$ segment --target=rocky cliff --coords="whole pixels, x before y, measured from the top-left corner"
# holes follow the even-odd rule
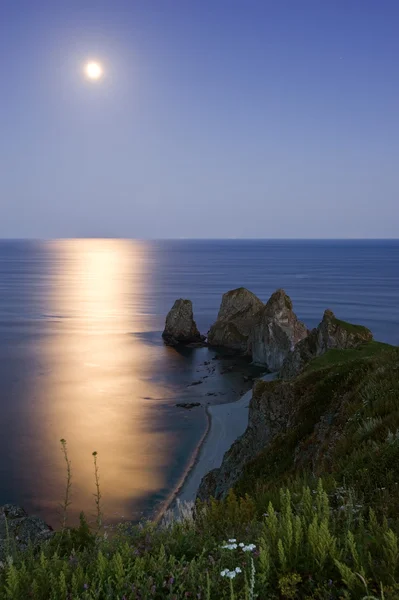
[[[314,358],[323,354],[330,349],[344,349],[355,348],[373,339],[372,332],[365,327],[345,322],[337,319],[331,310],[326,310],[322,320],[318,327],[312,330],[308,336],[298,343],[291,353],[287,357],[282,366],[280,374],[281,377],[287,379],[294,377]]]
[[[198,499],[224,498],[233,486],[240,494],[254,489],[259,482],[263,485],[277,484],[288,475],[305,471],[317,476],[322,473],[336,473],[350,481],[361,481],[359,488],[364,488],[370,480],[368,469],[372,462],[377,464],[373,478],[386,480],[386,468],[392,468],[393,460],[399,460],[399,412],[398,408],[399,388],[399,349],[375,342],[370,342],[354,349],[340,350],[334,349],[315,359],[301,375],[288,381],[278,380],[272,382],[256,381],[249,409],[249,420],[247,430],[232,446],[225,455],[221,467],[212,471],[203,478],[198,493]],[[373,436],[375,441],[370,445]]]
[[[221,467],[210,471],[203,479],[200,485],[197,496],[201,501],[213,497],[218,499],[225,497],[228,491],[240,477],[247,462],[258,454],[270,441],[280,428],[285,426],[285,416],[288,396],[290,396],[288,385],[282,394],[282,386],[280,381],[269,382],[257,381],[254,385],[252,397],[250,402],[248,426],[244,434],[234,442],[230,449],[225,454]],[[268,390],[269,394],[263,395],[264,388]]]
[[[263,364],[267,366],[270,371],[276,371],[280,369],[284,361],[288,355],[294,348],[296,344],[307,336],[308,331],[305,325],[299,321],[294,312],[292,302],[288,295],[282,289],[278,289],[270,298],[266,305],[255,315],[249,338],[248,351],[255,363]]]
[[[193,317],[193,309],[191,300],[185,299],[177,299],[166,317],[165,328],[162,334],[165,344],[172,346],[179,344],[200,343],[206,338],[201,336]]]
[[[254,322],[254,317],[264,305],[262,301],[254,294],[242,287],[237,289],[229,291],[223,295],[221,304],[216,322],[211,327],[208,333],[208,343],[213,346],[219,346],[247,354],[249,336]]]

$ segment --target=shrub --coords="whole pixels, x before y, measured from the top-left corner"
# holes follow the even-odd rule
[[[238,499],[232,491],[225,501],[197,505],[195,520],[188,512],[181,521],[165,521],[157,526],[151,523],[118,526],[111,537],[91,533],[83,516],[78,529],[67,529],[57,550],[57,538],[42,546],[38,554],[32,550],[9,557],[0,569],[0,599],[14,600],[109,599],[140,600],[162,598],[222,599],[279,598],[349,598],[360,599],[371,595],[389,600],[399,597],[398,532],[387,519],[378,519],[373,511],[359,510],[353,493],[338,486],[327,493],[320,479],[315,487],[303,486],[298,494],[298,488],[281,488],[276,507],[270,499],[266,513],[259,514],[259,508],[253,498]],[[347,502],[338,506],[336,500],[346,497]]]

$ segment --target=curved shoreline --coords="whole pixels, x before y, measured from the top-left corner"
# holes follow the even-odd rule
[[[190,462],[178,484],[165,502],[156,519],[158,522],[168,509],[172,509],[176,501],[187,502],[195,502],[196,495],[202,478],[213,469],[221,466],[224,455],[235,441],[244,433],[248,425],[249,403],[252,397],[252,388],[239,399],[228,403],[206,405],[206,412],[208,424],[205,432],[192,455]],[[259,378],[271,382],[278,374],[272,373]]]
[[[176,498],[183,502],[194,502],[200,484],[203,477],[212,470],[221,466],[224,455],[234,442],[239,437],[243,434],[247,427],[248,421],[249,403],[252,396],[252,388],[238,400],[231,402],[206,406],[210,424],[208,432],[200,448],[192,468],[184,480],[176,494]]]
[[[179,495],[184,487],[188,479],[195,468],[200,458],[201,451],[206,441],[211,429],[212,421],[209,411],[209,405],[206,405],[205,410],[207,424],[205,430],[201,438],[193,451],[189,462],[178,483],[169,495],[169,497],[165,500],[163,505],[153,520],[157,523],[159,522],[167,511],[172,508],[174,503],[178,500]]]

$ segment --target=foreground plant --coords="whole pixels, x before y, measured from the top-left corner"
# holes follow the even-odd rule
[[[61,445],[61,449],[66,465],[66,485],[64,497],[63,502],[60,506],[61,510],[61,527],[62,533],[65,529],[67,524],[68,514],[68,508],[71,503],[70,495],[71,491],[72,480],[71,463],[68,454],[67,447],[67,443],[65,439],[60,440]]]
[[[35,550],[31,547],[25,552],[12,552],[0,565],[0,600],[88,600],[145,600],[167,598],[175,600],[190,598],[195,600],[316,599],[394,600],[399,598],[399,553],[397,524],[385,518],[378,518],[372,508],[366,509],[351,491],[341,486],[325,486],[321,480],[314,486],[294,484],[280,489],[278,495],[271,494],[265,512],[263,496],[260,504],[249,496],[238,499],[232,491],[225,501],[196,505],[194,519],[192,510],[182,506],[175,521],[169,516],[158,524],[149,522],[135,526],[128,524],[116,526],[109,538],[98,533],[102,523],[101,496],[96,452],[94,455],[97,518],[94,528],[90,528],[82,513],[78,528],[66,528],[67,515],[63,514],[63,527],[50,542]],[[66,511],[70,503],[71,475],[65,439],[62,447],[67,466],[67,487],[63,506]]]

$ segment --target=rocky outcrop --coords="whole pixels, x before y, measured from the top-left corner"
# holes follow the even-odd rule
[[[165,327],[162,336],[166,345],[175,346],[179,344],[192,344],[204,342],[205,337],[201,335],[194,320],[192,302],[187,299],[177,299],[169,312],[166,318]]]
[[[259,380],[254,384],[249,410],[248,427],[242,436],[236,440],[224,456],[221,468],[211,470],[202,480],[196,497],[201,500],[206,500],[212,497],[219,499],[225,497],[228,491],[242,475],[244,465],[261,451],[280,430],[288,425],[286,420],[287,402],[291,403],[290,385],[285,385],[283,389],[280,381],[266,382]],[[264,395],[265,388],[269,393]]]
[[[209,345],[223,347],[243,353],[247,353],[248,347],[248,341],[254,322],[255,315],[265,306],[255,294],[242,287],[237,289],[229,291],[223,295],[222,300],[217,319],[208,332],[208,341]]]
[[[292,302],[288,295],[282,289],[278,289],[271,297],[267,303],[256,315],[254,321],[249,338],[248,349],[248,354],[252,355],[253,362],[265,365],[271,371],[279,370],[288,354],[294,349],[295,345],[308,335],[308,331],[306,327],[297,317],[293,311],[293,307]]]
[[[20,507],[9,504],[0,507],[0,560],[3,560],[7,556],[9,544],[13,547],[15,546],[20,550],[24,550],[31,544],[34,546],[51,538],[54,533],[51,527],[38,517],[30,516]]]
[[[305,471],[317,477],[322,473],[334,473],[334,469],[341,469],[344,457],[348,465],[352,462],[347,456],[349,441],[353,444],[354,456],[356,452],[356,440],[366,439],[366,433],[354,437],[353,416],[364,408],[367,415],[369,408],[364,403],[365,394],[372,393],[374,398],[378,386],[383,395],[389,386],[389,394],[395,394],[394,383],[398,381],[399,367],[399,348],[386,345],[366,342],[356,353],[349,350],[341,350],[339,361],[325,361],[313,369],[305,370],[301,376],[290,380],[256,381],[250,403],[247,429],[225,454],[220,468],[213,470],[202,479],[197,495],[200,500],[208,500],[211,496],[221,500],[233,486],[238,493],[247,493],[256,482],[275,484],[280,476],[283,480],[290,476]],[[364,416],[359,422],[360,431],[373,419]],[[381,440],[380,422],[376,420],[376,429]],[[391,425],[386,423],[388,432]],[[394,402],[391,410],[396,410]]]
[[[220,346],[252,356],[254,362],[266,366],[271,372],[280,369],[284,360],[297,343],[305,337],[308,332],[306,326],[298,320],[292,309],[292,302],[288,295],[281,288],[273,294],[266,305],[255,295],[244,287],[224,293],[216,322],[212,326],[208,334],[208,343],[213,346]]]
[[[289,354],[283,364],[280,374],[281,378],[288,379],[294,377],[303,370],[306,365],[314,358],[325,353],[328,349],[342,349],[355,348],[373,339],[371,331],[365,327],[348,323],[337,319],[331,310],[326,310],[322,320],[318,327],[312,330],[308,336],[297,344],[293,351]]]
[[[249,472],[254,478],[264,471],[271,476],[280,469],[309,469],[314,473],[326,468],[341,437],[344,426],[353,412],[354,393],[365,380],[365,360],[375,352],[374,345],[367,345],[374,338],[367,328],[338,320],[331,311],[326,310],[322,322],[309,335],[299,342],[283,363],[280,378],[274,381],[256,381],[249,407],[248,427],[225,454],[221,467],[210,472],[203,478],[198,493],[198,499],[225,498],[229,489],[240,484]],[[312,359],[332,349],[351,349],[361,347],[358,357],[349,351],[347,358],[350,368],[343,357],[337,362],[333,360],[322,367],[304,371],[302,377],[296,377]],[[373,364],[374,371],[379,372],[385,363],[384,355],[391,356],[381,343],[379,355]],[[373,368],[367,361],[368,369]]]

